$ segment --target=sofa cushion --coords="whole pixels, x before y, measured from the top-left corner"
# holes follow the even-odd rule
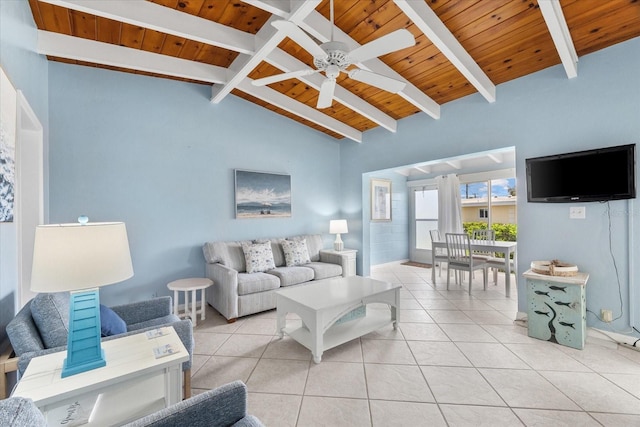
[[[203,247],[203,253],[208,263],[219,263],[239,272],[246,272],[245,258],[242,246],[242,242],[238,241],[229,241],[227,242],[207,242]],[[251,243],[250,241],[246,243]]]
[[[306,266],[295,266],[293,267],[280,267],[267,271],[267,274],[274,275],[280,279],[280,286],[284,287],[298,284],[313,280],[314,278],[314,271]]]
[[[102,337],[120,334],[127,332],[127,326],[123,319],[116,313],[110,308],[104,305],[100,304],[100,311],[101,333]]]
[[[306,243],[306,239],[302,239],[298,240],[282,240],[281,243],[284,254],[286,265],[288,267],[296,266],[306,264],[310,262],[310,259]]]
[[[270,239],[274,261],[275,266],[278,267],[285,265],[285,259],[281,242],[282,238],[274,238]]]
[[[280,287],[280,280],[272,275],[260,272],[262,273],[238,273],[238,295],[246,295],[276,289]]]
[[[69,319],[69,292],[60,292],[58,293],[40,293],[35,296],[31,305],[31,311],[33,319],[37,326],[43,342],[46,348],[51,348],[61,346],[66,346],[68,337]]]
[[[305,265],[305,266],[314,270],[314,280],[320,280],[328,278],[337,277],[342,275],[342,269],[341,265],[324,262],[312,262]]]
[[[263,272],[275,268],[274,260],[270,242],[268,241],[254,243],[242,242],[242,248],[244,253],[247,273],[252,273]]]

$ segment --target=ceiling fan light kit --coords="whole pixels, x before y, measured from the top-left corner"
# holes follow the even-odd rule
[[[291,39],[312,55],[315,70],[311,68],[283,73],[253,80],[252,84],[258,86],[266,85],[319,72],[324,72],[326,78],[321,85],[316,108],[323,109],[331,106],[335,90],[336,80],[341,72],[346,72],[351,79],[373,86],[391,93],[398,93],[405,87],[406,82],[360,68],[354,65],[416,44],[412,33],[405,29],[400,29],[367,43],[351,51],[345,43],[334,40],[333,33],[334,26],[333,13],[333,2],[331,2],[331,40],[319,45],[316,41],[293,22],[282,20],[272,22],[273,26],[287,35]]]

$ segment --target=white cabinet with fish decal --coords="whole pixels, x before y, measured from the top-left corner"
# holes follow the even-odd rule
[[[583,349],[586,335],[586,285],[589,275],[585,273],[579,272],[574,276],[553,276],[541,274],[528,270],[522,275],[526,278],[527,292],[528,336],[579,349]]]

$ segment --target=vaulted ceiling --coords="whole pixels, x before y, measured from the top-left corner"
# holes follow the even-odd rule
[[[271,22],[282,20],[291,21],[319,43],[330,41],[332,33],[329,0],[28,0],[38,29],[38,51],[51,60],[211,85],[211,103],[222,103],[232,94],[269,109],[333,137],[361,142],[365,131],[378,126],[395,133],[398,119],[421,113],[428,120],[440,119],[440,105],[477,92],[489,103],[499,102],[500,95],[497,85],[558,64],[563,64],[567,79],[579,77],[579,57],[640,35],[640,0],[335,0],[333,39],[346,43],[349,51],[399,29],[406,29],[416,38],[414,45],[356,64],[359,68],[402,81],[405,86],[397,93],[391,93],[339,74],[331,107],[319,109],[316,105],[324,74],[316,73],[262,86],[251,84],[257,79],[286,72],[315,68],[313,57]]]

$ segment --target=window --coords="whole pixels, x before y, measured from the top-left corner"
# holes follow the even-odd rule
[[[516,181],[514,177],[508,175],[501,176],[476,174],[468,177],[466,181],[460,183],[460,191],[462,206],[462,219],[464,228],[491,227],[495,224],[516,224]],[[482,223],[487,224],[481,227]]]

